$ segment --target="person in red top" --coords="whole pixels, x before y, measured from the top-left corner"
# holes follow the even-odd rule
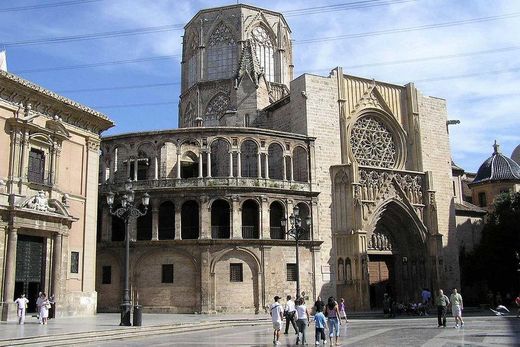
[[[515,302],[516,305],[518,309],[517,312],[517,318],[520,318],[520,292],[519,295],[516,297]]]

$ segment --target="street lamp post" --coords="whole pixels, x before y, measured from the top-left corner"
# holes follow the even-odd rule
[[[308,230],[302,226],[302,220],[299,214],[299,210],[298,206],[294,206],[293,212],[289,217],[290,229],[286,231],[286,234],[293,238],[295,240],[296,256],[296,297],[299,298],[300,296],[300,283],[299,266],[300,268],[299,259],[299,242],[303,237]],[[307,216],[305,221],[307,227],[310,231],[311,221],[311,217]],[[284,229],[287,225],[287,218],[282,218],[281,225]]]
[[[131,306],[129,284],[129,259],[130,253],[129,249],[130,242],[129,227],[129,223],[132,218],[136,218],[146,215],[149,202],[150,195],[146,192],[142,197],[142,204],[145,210],[141,211],[135,204],[134,198],[135,198],[132,181],[130,179],[125,182],[125,191],[120,200],[121,205],[122,206],[114,210],[113,207],[115,194],[110,191],[107,195],[107,203],[110,209],[110,214],[123,220],[125,227],[125,259],[124,288],[122,297],[120,326],[131,326],[130,318]]]

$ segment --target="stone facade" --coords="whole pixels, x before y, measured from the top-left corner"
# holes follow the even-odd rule
[[[311,300],[332,295],[345,298],[351,310],[362,310],[380,306],[384,291],[401,301],[417,300],[421,287],[457,286],[459,280],[450,154],[445,100],[422,95],[412,83],[403,86],[347,75],[338,67],[327,76],[302,75],[292,80],[292,56],[289,29],[281,14],[243,4],[200,11],[185,27],[182,69],[182,87],[178,130],[129,134],[104,138],[102,142],[100,207],[103,221],[99,240],[97,288],[100,294],[99,308],[105,310],[117,310],[117,297],[121,290],[122,239],[120,223],[111,218],[103,197],[110,191],[121,192],[124,180],[131,178],[139,193],[149,192],[152,197],[151,213],[129,225],[132,242],[132,284],[146,310],[179,312],[258,311],[272,300],[273,295],[294,294],[294,244],[280,227],[281,217],[289,217],[294,205],[300,206],[300,214],[311,217],[311,226],[300,248],[301,288]],[[176,293],[187,295],[183,303],[176,301]],[[163,276],[173,268],[173,278]],[[225,300],[232,296],[232,306]]]
[[[0,71],[0,126],[3,131],[0,135],[0,145],[3,150],[0,156],[0,229],[3,233],[0,243],[1,254],[0,265],[0,281],[3,285],[0,299],[2,303],[2,320],[16,319],[16,311],[13,300],[24,292],[30,301],[29,312],[34,312],[36,296],[40,290],[54,295],[57,303],[56,316],[91,315],[96,312],[95,269],[96,243],[97,176],[99,161],[99,134],[113,125],[111,121],[103,115],[4,71]]]

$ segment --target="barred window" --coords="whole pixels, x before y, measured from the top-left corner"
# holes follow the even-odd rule
[[[77,252],[73,251],[72,253],[71,251],[71,265],[70,272],[73,273],[79,273],[79,252]]]
[[[173,264],[163,264],[162,267],[162,278],[161,282],[164,283],[173,283],[174,279],[174,268]]]
[[[289,263],[285,266],[287,266],[287,281],[297,281],[298,275],[298,273],[297,264],[293,263]]]
[[[102,284],[111,284],[111,266],[103,266],[102,269]]]
[[[241,263],[231,263],[230,266],[230,282],[243,282],[243,264]]]

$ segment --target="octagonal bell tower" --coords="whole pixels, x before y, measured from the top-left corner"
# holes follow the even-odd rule
[[[185,27],[183,39],[182,80],[179,115],[179,127],[212,126],[254,127],[258,125],[258,116],[261,110],[289,94],[289,84],[293,77],[292,50],[289,27],[283,16],[279,13],[247,5],[240,4],[199,11]]]

